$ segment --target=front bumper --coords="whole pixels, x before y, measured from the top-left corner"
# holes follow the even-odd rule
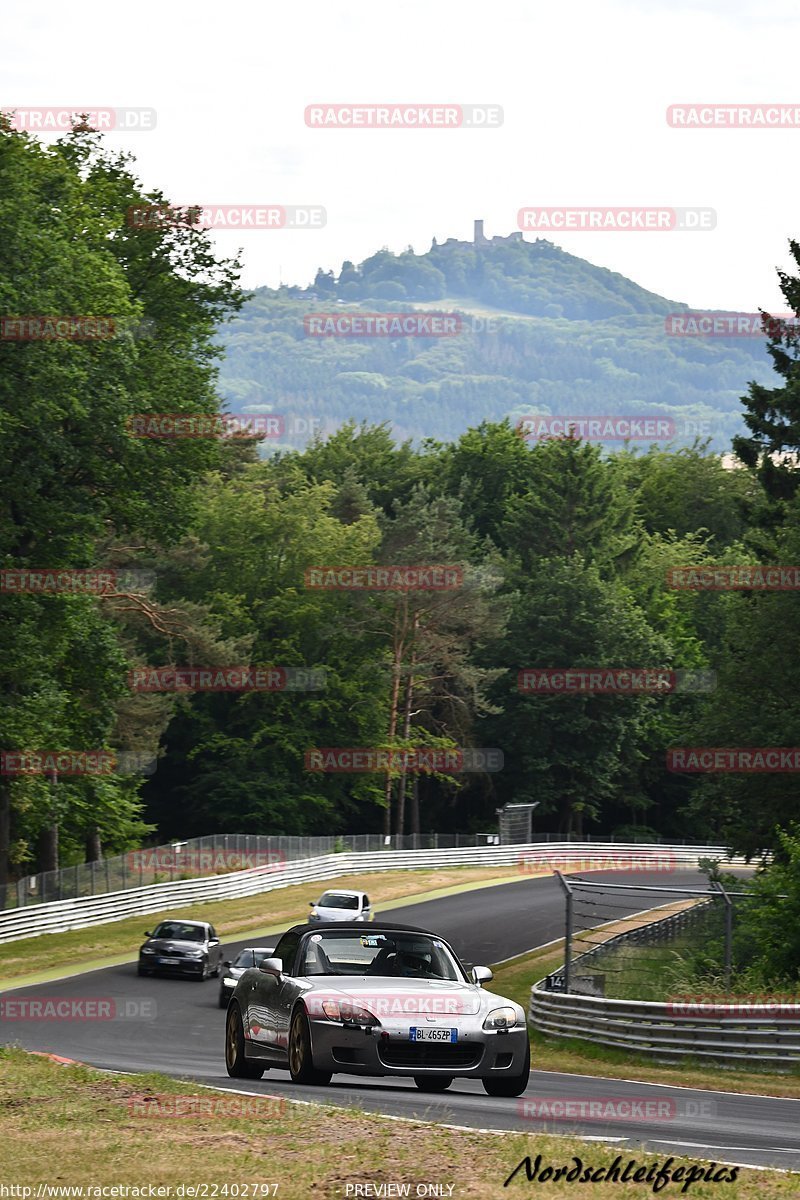
[[[204,958],[182,958],[172,963],[165,963],[161,961],[159,956],[140,956],[139,963],[143,969],[159,973],[168,974],[189,975],[194,976],[202,973],[205,963]]]
[[[424,1014],[416,1023],[413,1016],[407,1016],[401,1021],[387,1022],[371,1030],[322,1019],[309,1018],[314,1066],[323,1071],[381,1076],[401,1076],[434,1074],[465,1078],[480,1078],[522,1074],[529,1031],[521,1026],[508,1031],[485,1031],[478,1018],[457,1017],[448,1024],[446,1019],[436,1024],[458,1029],[457,1043],[412,1042],[408,1033],[412,1025],[427,1026]]]

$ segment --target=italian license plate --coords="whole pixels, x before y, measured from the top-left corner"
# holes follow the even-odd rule
[[[160,965],[179,965],[179,959],[173,958],[163,957],[158,960]]]
[[[413,1042],[440,1042],[453,1043],[457,1042],[458,1033],[457,1029],[440,1028],[432,1027],[410,1027],[410,1040]]]

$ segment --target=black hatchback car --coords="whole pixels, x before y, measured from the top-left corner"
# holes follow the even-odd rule
[[[152,933],[146,931],[147,941],[139,948],[138,975],[145,976],[162,973],[185,975],[200,981],[219,975],[222,951],[220,942],[213,927],[209,923],[172,919],[161,922]]]

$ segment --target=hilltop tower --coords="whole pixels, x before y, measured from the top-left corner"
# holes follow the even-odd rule
[[[474,244],[485,244],[486,240],[484,233],[484,223],[483,219],[477,220],[474,221],[474,239],[473,237]]]

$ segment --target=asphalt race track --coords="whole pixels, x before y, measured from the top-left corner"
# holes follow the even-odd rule
[[[218,980],[198,984],[192,980],[138,977],[133,963],[10,992],[4,995],[113,999],[117,1016],[109,1020],[0,1020],[0,1040],[30,1049],[51,1052],[103,1068],[126,1071],[158,1071],[221,1088],[352,1107],[403,1117],[427,1118],[462,1127],[573,1133],[617,1144],[621,1153],[641,1146],[660,1155],[675,1153],[727,1163],[800,1170],[800,1101],[651,1085],[603,1078],[533,1071],[527,1093],[519,1099],[489,1098],[478,1082],[456,1080],[443,1095],[422,1095],[410,1080],[367,1079],[338,1074],[326,1088],[295,1086],[284,1071],[269,1071],[261,1081],[229,1080],[222,1057],[225,1013],[217,1007]],[[564,896],[555,878],[547,877],[477,890],[392,910],[385,915],[393,922],[405,921],[440,932],[468,964],[495,963],[563,936]],[[660,1102],[660,1118],[623,1121],[533,1119],[523,1114],[525,1101],[614,1099]],[[633,913],[666,901],[669,897],[619,892],[613,902]],[[663,886],[665,875],[607,873],[608,882]],[[668,886],[704,888],[706,878],[690,871],[669,875]],[[251,942],[247,939],[225,945],[226,959]],[[269,896],[265,895],[265,923],[268,919]],[[603,873],[593,873],[588,878],[603,879]]]

